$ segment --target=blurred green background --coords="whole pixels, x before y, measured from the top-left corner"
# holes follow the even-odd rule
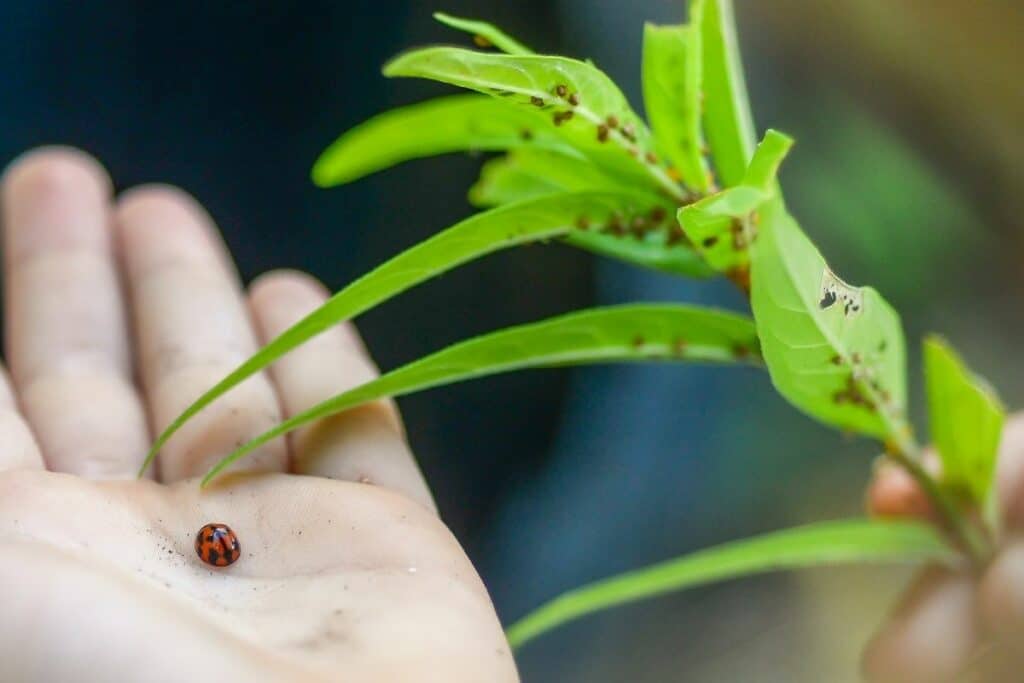
[[[340,190],[318,191],[307,180],[312,160],[339,132],[384,109],[446,91],[431,84],[383,81],[378,66],[408,45],[465,40],[430,20],[432,9],[492,20],[539,50],[592,58],[616,79],[638,107],[641,22],[677,23],[683,16],[683,0],[522,0],[302,2],[36,3],[0,0],[0,154],[5,162],[30,145],[58,142],[82,146],[105,161],[120,188],[155,179],[180,184],[206,204],[223,229],[246,280],[271,267],[303,267],[337,288],[389,256],[472,212],[464,196],[482,160],[464,157],[417,162]],[[799,141],[781,172],[790,207],[839,273],[853,283],[873,283],[902,312],[912,350],[911,373],[917,421],[922,429],[918,342],[924,331],[942,331],[1015,407],[1024,400],[1015,340],[1021,338],[1020,287],[1024,94],[1018,74],[1024,59],[1024,10],[1017,0],[830,0],[736,0],[742,46],[758,126],[784,129]],[[821,428],[780,401],[760,371],[672,366],[554,370],[488,379],[401,400],[411,439],[447,520],[481,571],[506,622],[575,584],[719,542],[806,521],[858,514],[875,448]],[[858,651],[906,577],[899,571],[845,569],[747,580],[612,611],[558,631],[524,648],[519,661],[525,681],[856,681]],[[687,283],[551,246],[498,255],[415,290],[358,321],[381,366],[389,368],[476,333],[598,303],[666,298],[742,308],[742,300],[724,283]]]

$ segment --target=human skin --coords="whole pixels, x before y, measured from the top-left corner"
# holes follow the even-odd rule
[[[230,450],[288,416],[376,375],[376,369],[351,326],[332,328],[234,390],[201,413],[166,445],[146,480],[134,479],[151,439],[204,390],[327,297],[326,291],[307,274],[270,272],[244,291],[216,229],[196,202],[175,188],[147,185],[113,199],[110,182],[99,163],[74,149],[48,148],[27,153],[7,167],[2,180],[6,352],[11,378],[0,377],[0,681],[516,681],[514,662],[486,589],[455,539],[440,520],[391,402],[379,402],[319,423],[262,447],[206,490],[195,479]],[[207,522],[225,522],[239,535],[241,558],[223,570],[202,564],[192,547],[196,531]]]
[[[996,555],[984,569],[975,573],[955,573],[936,567],[926,568],[915,580],[865,649],[863,660],[865,678],[880,683],[913,681],[919,683],[967,680],[1004,682],[1020,680],[1024,664],[1024,525],[1024,414],[1019,414],[1006,423],[997,469],[997,490],[1005,529]],[[893,465],[879,466],[868,491],[868,507],[875,515],[935,519],[926,497],[907,474]],[[939,470],[934,457],[929,458],[932,471]]]

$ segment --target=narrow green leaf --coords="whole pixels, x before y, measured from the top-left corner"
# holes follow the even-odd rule
[[[924,362],[932,439],[942,461],[942,484],[967,495],[972,500],[985,507],[990,501],[998,449],[1005,417],[1005,410],[997,395],[987,382],[972,374],[952,348],[939,337],[931,336],[924,341]]]
[[[469,192],[470,203],[479,207],[496,206],[550,194],[591,190],[618,191],[622,186],[621,180],[610,176],[585,160],[546,150],[524,148],[485,162],[479,179]],[[666,201],[666,206],[672,205]]]
[[[322,153],[313,167],[312,177],[317,186],[326,187],[348,183],[370,174],[409,160],[462,151],[494,151],[528,147],[557,151],[567,156],[581,156],[550,123],[547,117],[540,112],[514,106],[500,100],[473,94],[449,96],[389,111],[372,118],[343,134]]]
[[[391,77],[413,77],[426,78],[477,91],[546,114],[552,126],[561,131],[565,139],[595,162],[610,171],[651,182],[677,200],[685,200],[686,194],[670,176],[667,167],[655,157],[650,133],[643,121],[633,112],[620,90],[605,74],[589,63],[553,56],[492,54],[447,47],[432,47],[401,54],[384,67],[384,75]]]
[[[786,210],[780,198],[765,203],[760,212],[759,233],[750,250],[752,262],[752,305],[765,357],[774,385],[780,393],[801,410],[830,425],[860,433],[902,441],[908,435],[906,419],[905,345],[898,315],[873,288],[855,288],[840,280],[828,267],[821,255]]]
[[[712,151],[716,171],[722,184],[727,187],[741,182],[752,154],[756,138],[743,72],[735,26],[732,0],[705,0],[702,19],[704,110],[704,128]]]
[[[619,233],[617,225],[628,225],[627,221],[620,222],[614,219],[597,230],[575,231],[566,236],[565,242],[591,252],[674,275],[698,278],[713,277],[717,273],[685,242],[675,224],[664,224],[665,228],[652,230],[639,235],[632,234],[625,226]]]
[[[754,212],[778,192],[776,174],[779,166],[793,143],[792,138],[770,129],[758,147],[741,183],[680,209],[677,216],[684,232],[709,266],[720,272],[739,274],[749,265],[748,245],[756,232]]]
[[[617,193],[583,193],[553,196],[506,206],[476,215],[403,252],[352,283],[329,299],[325,304],[285,331],[198,398],[159,435],[143,464],[139,474],[146,470],[158,451],[182,425],[217,398],[307,340],[334,325],[357,315],[413,286],[469,261],[495,251],[517,245],[564,236],[574,229],[581,215],[602,224],[612,220],[629,220],[636,215],[647,215],[650,207],[643,196],[621,192]]]
[[[753,362],[758,356],[756,331],[750,319],[732,313],[677,305],[628,305],[577,312],[540,322],[511,328],[459,343],[395,370],[356,388],[343,393],[291,418],[241,447],[215,465],[203,480],[204,485],[230,465],[262,444],[309,423],[380,398],[398,396],[433,387],[514,370],[584,364],[662,360],[682,360],[720,363]]]
[[[480,47],[488,47],[493,46],[507,53],[512,54],[524,55],[533,54],[532,50],[515,40],[493,25],[486,22],[455,17],[441,12],[436,12],[433,16],[438,21],[450,27],[472,34],[475,42]]]
[[[642,77],[645,108],[659,147],[674,163],[687,187],[702,193],[707,191],[709,186],[708,168],[703,151],[703,135],[701,125],[702,52],[700,26],[701,1],[691,5],[691,25],[661,26],[646,23],[644,32]]]
[[[862,520],[838,520],[807,525],[721,545],[574,589],[543,605],[509,627],[507,633],[510,644],[516,648],[550,630],[580,617],[612,607],[710,583],[773,571],[847,564],[886,563],[911,564],[930,562],[955,563],[956,555],[931,526],[918,522],[889,522]]]
[[[676,223],[670,221],[674,203],[659,196],[650,195],[648,202],[651,209],[646,216],[634,216],[631,221],[617,215],[605,222],[596,221],[586,214],[581,215],[577,226],[585,229],[574,231],[565,237],[565,243],[602,255],[675,275],[702,278],[713,276],[715,272],[685,239]],[[470,191],[470,201],[479,206],[496,205],[564,192],[592,190],[614,190],[621,187],[621,181],[606,175],[585,161],[537,150],[523,149],[486,163],[480,179]]]

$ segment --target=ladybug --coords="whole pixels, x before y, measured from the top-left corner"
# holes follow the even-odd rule
[[[210,523],[203,526],[196,535],[195,542],[195,550],[200,559],[207,564],[217,567],[226,567],[238,560],[240,556],[240,543],[234,531],[224,523]]]

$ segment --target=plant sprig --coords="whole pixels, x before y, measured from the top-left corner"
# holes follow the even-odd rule
[[[398,56],[385,67],[384,75],[425,78],[472,90],[479,94],[451,96],[381,114],[341,136],[316,162],[312,177],[321,186],[339,185],[408,160],[450,152],[479,150],[506,154],[488,162],[469,199],[486,210],[405,251],[335,294],[327,303],[275,339],[189,406],[157,439],[142,470],[185,422],[230,389],[315,335],[451,268],[500,249],[529,243],[555,241],[617,259],[687,277],[726,276],[749,294],[754,319],[689,307],[647,305],[593,310],[497,332],[451,346],[315,406],[240,447],[210,470],[203,484],[264,442],[307,423],[370,401],[513,369],[598,362],[667,360],[763,361],[778,392],[798,409],[829,426],[880,440],[888,456],[914,477],[940,516],[950,544],[926,526],[862,520],[819,524],[728,544],[569,592],[518,622],[508,631],[514,646],[568,620],[621,603],[703,583],[776,569],[862,561],[949,561],[954,549],[978,567],[986,561],[999,530],[992,488],[1004,409],[989,386],[971,374],[948,345],[934,337],[925,343],[925,366],[932,431],[943,465],[942,475],[927,473],[909,420],[904,336],[898,315],[877,290],[849,285],[835,273],[787,209],[776,174],[794,141],[770,129],[758,146],[739,55],[731,0],[692,0],[688,24],[645,27],[643,90],[651,128],[635,113],[615,83],[590,62],[537,54],[490,24],[438,14],[440,22],[473,35],[478,47],[498,47],[504,54],[445,47],[424,48]]]

